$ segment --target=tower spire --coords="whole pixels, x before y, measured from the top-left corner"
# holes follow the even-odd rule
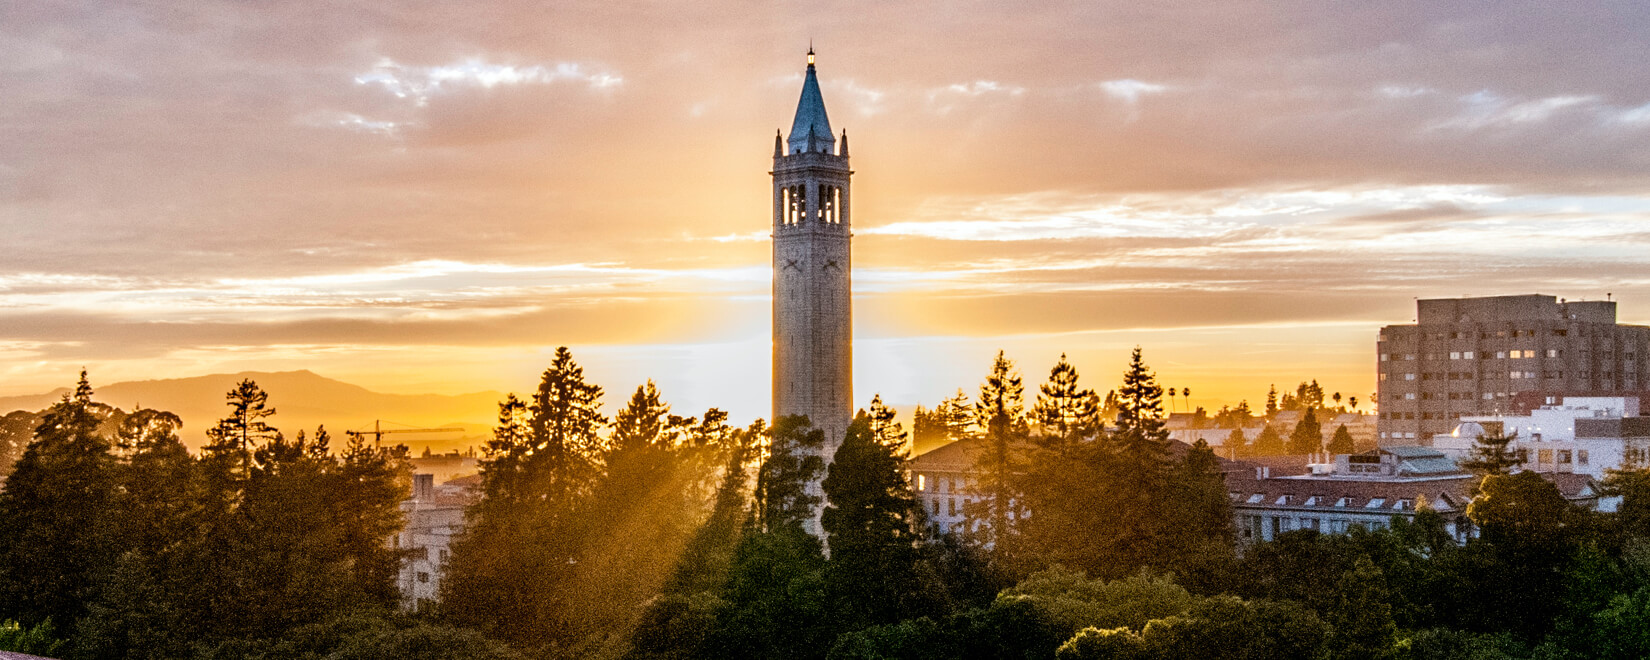
[[[829,122],[822,96],[820,92],[814,63],[815,57],[813,49],[810,45],[804,83],[792,128],[787,140],[788,148],[787,152],[792,154],[817,151],[828,153],[834,152],[835,138]]]

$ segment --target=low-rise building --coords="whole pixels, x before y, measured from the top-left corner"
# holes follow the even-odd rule
[[[1635,396],[1610,397],[1559,397],[1556,403],[1546,404],[1521,414],[1464,416],[1450,433],[1436,435],[1432,439],[1433,446],[1459,461],[1469,455],[1481,435],[1516,434],[1509,447],[1520,454],[1525,468],[1540,473],[1578,473],[1602,480],[1608,470],[1620,468],[1633,461],[1643,464],[1650,460],[1650,418],[1640,416],[1639,398]]]
[[[1314,463],[1308,474],[1280,476],[1257,464],[1251,471],[1228,471],[1227,482],[1240,542],[1270,541],[1286,531],[1310,529],[1325,533],[1345,533],[1354,527],[1377,529],[1389,526],[1394,517],[1412,520],[1420,509],[1429,508],[1443,515],[1447,532],[1463,541],[1469,533],[1462,524],[1474,476],[1460,469],[1447,454],[1433,447],[1393,446],[1355,454],[1335,456],[1334,460]],[[1542,474],[1557,486],[1566,499],[1585,508],[1597,508],[1599,495],[1594,480],[1585,474]]]

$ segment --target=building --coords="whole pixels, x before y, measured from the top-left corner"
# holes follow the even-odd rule
[[[971,489],[975,465],[984,442],[976,437],[955,441],[917,456],[910,461],[911,485],[924,509],[931,534],[937,537],[964,530],[964,507],[978,497]]]
[[[1645,463],[1650,457],[1650,417],[1640,416],[1639,399],[1635,396],[1617,397],[1564,397],[1557,403],[1540,407],[1522,414],[1465,416],[1450,433],[1432,437],[1432,445],[1458,460],[1470,454],[1480,435],[1516,434],[1509,448],[1520,453],[1525,469],[1543,473],[1576,473],[1602,480],[1608,470],[1619,468],[1630,460]]]
[[[852,350],[850,240],[851,217],[849,153],[846,132],[839,139],[832,133],[817,78],[811,48],[801,94],[789,137],[775,136],[772,177],[773,189],[773,416],[804,415],[825,434],[824,459],[828,463],[844,436],[852,414]],[[811,494],[821,494],[818,481],[809,485]]]
[[[1419,300],[1414,325],[1389,325],[1380,330],[1377,345],[1378,408],[1377,437],[1382,444],[1414,444],[1453,430],[1459,417],[1513,412],[1516,401],[1588,393],[1635,393],[1644,387],[1650,353],[1650,327],[1616,324],[1616,304],[1611,301],[1567,302],[1545,294],[1475,298]]]
[[[417,610],[437,600],[445,563],[449,558],[454,538],[463,529],[465,508],[474,501],[476,490],[479,486],[479,475],[473,475],[436,486],[433,474],[414,474],[411,497],[400,504],[406,524],[392,541],[393,547],[408,550],[408,555],[398,574],[397,587],[401,594],[403,608]]]
[[[1306,528],[1325,533],[1345,533],[1354,527],[1376,530],[1388,526],[1394,517],[1412,520],[1423,505],[1443,515],[1446,531],[1463,541],[1468,532],[1457,523],[1465,514],[1472,475],[1458,468],[1453,459],[1436,448],[1413,446],[1389,446],[1362,453],[1336,456],[1334,461],[1314,465],[1308,474],[1275,476],[1264,466],[1254,466],[1251,470],[1227,472],[1227,482],[1240,542],[1271,541],[1284,532]],[[1544,474],[1568,501],[1587,508],[1597,508],[1599,495],[1593,479],[1583,474]]]

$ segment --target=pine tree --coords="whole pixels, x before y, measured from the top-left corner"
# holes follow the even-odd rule
[[[1312,407],[1307,407],[1299,422],[1290,437],[1288,449],[1290,454],[1311,454],[1320,451],[1322,447],[1322,437],[1321,426]]]
[[[97,577],[112,567],[116,558],[114,533],[108,515],[117,498],[117,461],[109,441],[97,432],[108,413],[90,400],[93,393],[83,369],[74,392],[49,409],[0,493],[0,518],[5,530],[0,535],[0,620],[15,619],[30,627],[50,620],[68,629],[85,614],[86,602],[96,597]]]
[[[1137,346],[1132,353],[1130,366],[1124,375],[1124,382],[1119,391],[1121,408],[1117,418],[1117,430],[1108,438],[1124,465],[1143,492],[1151,492],[1163,482],[1168,464],[1168,434],[1165,425],[1161,400],[1163,390],[1156,382],[1155,376],[1143,362],[1141,349]]]
[[[1283,455],[1286,451],[1284,439],[1272,425],[1268,424],[1262,430],[1253,443],[1253,455],[1258,456],[1274,456]]]
[[[1338,426],[1326,450],[1332,454],[1350,454],[1356,452],[1354,440],[1350,433],[1344,424]]]
[[[465,533],[455,544],[442,585],[444,609],[453,620],[526,645],[559,647],[574,643],[586,634],[578,586],[590,531],[586,527],[590,494],[600,475],[600,431],[607,421],[599,412],[601,387],[585,382],[583,372],[565,346],[558,349],[529,403],[511,396],[500,405],[500,420],[481,466],[482,498],[467,511]]]
[[[840,622],[851,628],[898,622],[918,595],[914,568],[918,557],[915,545],[920,538],[918,502],[906,478],[903,439],[875,432],[876,418],[862,413],[849,427],[843,444],[838,448],[822,486],[828,504],[822,514],[822,526],[831,552],[828,565],[829,583],[839,610]]]
[[[1460,467],[1472,472],[1481,478],[1492,475],[1508,475],[1523,464],[1516,451],[1510,448],[1510,444],[1517,439],[1517,432],[1503,434],[1494,434],[1488,433],[1479,435],[1475,442],[1468,459],[1459,462]]]
[[[1275,384],[1270,386],[1266,399],[1265,408],[1265,416],[1269,419],[1273,417],[1279,410],[1278,401],[1278,394]]]
[[[953,441],[971,437],[975,420],[975,407],[963,389],[959,389],[953,397],[943,400],[939,406],[935,409],[935,413],[943,426],[947,437]]]
[[[1247,456],[1251,454],[1253,450],[1250,446],[1242,428],[1233,428],[1224,443],[1222,449],[1224,454],[1229,458],[1236,458],[1242,456]]]
[[[813,427],[805,415],[780,416],[770,431],[770,442],[759,469],[754,494],[753,521],[755,529],[765,532],[773,532],[783,529],[802,530],[805,523],[811,520],[820,503],[821,498],[809,492],[808,485],[826,468],[819,452],[825,441],[824,432]]]
[[[1098,397],[1093,390],[1079,388],[1077,371],[1062,353],[1059,361],[1051,370],[1048,382],[1041,386],[1032,418],[1038,426],[1040,444],[1053,447],[1065,447],[1095,436],[1101,425]]]
[[[1014,490],[1015,476],[1022,468],[1021,445],[1030,436],[1023,406],[1023,384],[1021,378],[1003,352],[999,351],[985,382],[981,385],[979,398],[975,406],[975,424],[983,430],[981,451],[976,459],[976,482],[973,487],[977,498],[965,507],[970,529],[982,535],[982,544],[992,547],[994,555],[999,561],[1005,557],[1012,533],[1010,525],[1016,503]]]
[[[206,432],[208,441],[202,452],[214,488],[230,497],[248,477],[252,466],[253,454],[260,447],[280,437],[280,432],[263,421],[277,413],[275,409],[267,406],[268,395],[252,379],[244,379],[226,394],[226,402],[232,412]]]

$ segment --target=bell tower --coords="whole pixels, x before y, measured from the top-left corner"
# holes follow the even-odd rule
[[[831,129],[817,79],[811,47],[801,95],[788,138],[775,134],[773,174],[773,416],[807,414],[814,427],[825,431],[824,460],[828,464],[842,440],[852,415],[852,337],[850,239],[850,176],[847,136],[843,131],[839,141]],[[819,495],[818,482],[809,485],[811,494]]]

